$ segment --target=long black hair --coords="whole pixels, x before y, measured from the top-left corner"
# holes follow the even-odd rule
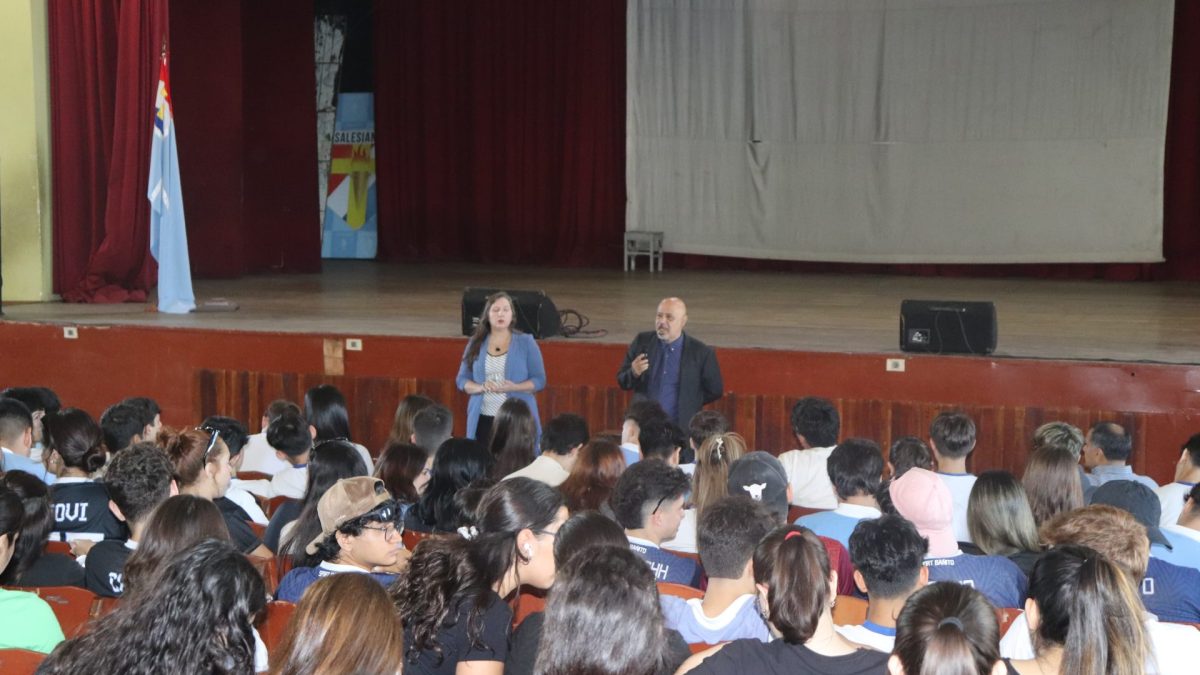
[[[307,554],[304,547],[322,531],[318,513],[318,504],[320,499],[332,485],[342,479],[367,475],[368,471],[362,457],[351,443],[344,441],[328,441],[314,446],[309,458],[306,490],[301,505],[301,511],[288,535],[279,544],[279,554],[292,556],[295,567],[308,567],[317,565],[321,559]]]
[[[390,589],[399,614],[412,638],[405,644],[408,662],[415,662],[422,651],[431,650],[442,656],[442,649],[438,639],[447,618],[465,602],[471,603],[467,629],[468,641],[476,648],[481,647],[482,615],[490,604],[493,586],[517,569],[519,574],[518,562],[528,560],[517,548],[517,536],[525,529],[540,533],[554,521],[563,505],[561,493],[538,480],[520,477],[504,481],[491,488],[483,497],[476,513],[477,534],[471,539],[444,537],[426,539],[417,546],[406,571]]]
[[[20,531],[11,560],[0,576],[0,584],[16,585],[21,577],[42,555],[48,536],[54,525],[54,520],[48,488],[41,480],[24,471],[14,470],[3,474],[3,485],[22,501],[24,517],[21,522]]]
[[[1000,657],[998,620],[994,608],[980,592],[969,586],[956,583],[935,583],[924,587],[909,597],[897,618],[897,633],[893,652],[900,660],[906,674],[942,673],[988,675]]]
[[[337,439],[351,441],[349,416],[345,397],[335,386],[326,384],[309,389],[305,395],[305,407],[304,416],[312,427],[316,429],[315,442]]]
[[[265,605],[265,588],[261,577],[247,558],[226,541],[206,540],[172,557],[150,590],[126,601],[83,636],[61,643],[42,664],[38,671],[47,675],[95,672],[147,675],[168,672],[178,675],[240,674],[253,672],[255,645],[251,623]]]
[[[572,556],[558,572],[547,603],[544,627],[534,670],[534,675],[651,675],[667,664],[667,639],[654,576],[644,561],[626,547],[601,546],[588,549],[588,555]]]
[[[47,415],[43,421],[47,447],[61,457],[64,466],[80,470],[90,475],[101,468],[107,460],[107,452],[100,427],[86,411],[76,408],[66,408],[52,415]]]
[[[490,452],[475,440],[462,438],[450,438],[437,449],[431,469],[430,481],[420,499],[410,512],[413,519],[430,529],[445,532],[454,532],[464,519],[455,502],[457,492],[479,479],[487,477],[494,461]]]
[[[522,399],[510,398],[502,403],[495,417],[489,442],[489,450],[496,460],[496,464],[492,467],[491,475],[497,479],[502,479],[509,474],[521,469],[534,461],[537,442],[537,426],[529,406]]]

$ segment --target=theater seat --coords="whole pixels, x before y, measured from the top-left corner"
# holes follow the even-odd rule
[[[706,643],[689,643],[688,646],[692,654],[700,653],[724,643],[718,643],[714,644]]]
[[[519,625],[531,614],[544,611],[546,603],[546,591],[526,586],[522,586],[519,591],[516,602],[512,624],[514,628]]]
[[[59,554],[68,555],[74,557],[72,553],[70,543],[62,541],[47,541],[44,547],[44,552],[48,554]]]
[[[835,625],[861,625],[867,618],[868,601],[851,596],[838,595],[832,611],[832,617]]]
[[[996,608],[997,617],[1000,627],[1000,636],[1003,637],[1007,632],[1012,622],[1019,616],[1023,614],[1023,610],[1012,608]]]
[[[273,601],[268,603],[261,622],[258,627],[259,633],[269,653],[274,651],[281,641],[288,622],[295,610],[295,604],[281,601]]]
[[[0,672],[10,675],[32,675],[37,669],[45,658],[44,654],[34,651],[22,649],[0,649]]]
[[[81,588],[68,586],[29,588],[49,604],[59,622],[64,634],[68,639],[79,635],[88,621],[94,616],[94,611],[97,598],[92,592]]]

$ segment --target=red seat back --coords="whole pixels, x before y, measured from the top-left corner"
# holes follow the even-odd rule
[[[39,652],[22,649],[0,649],[0,672],[10,675],[33,675],[46,656]]]

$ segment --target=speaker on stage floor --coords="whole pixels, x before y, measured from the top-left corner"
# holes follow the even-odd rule
[[[993,353],[997,343],[997,322],[995,306],[993,302],[973,302],[905,300],[901,304],[900,325],[900,347],[901,351],[941,354],[970,354],[983,355]]]
[[[556,336],[562,332],[559,314],[555,305],[543,291],[506,290],[507,294],[513,298],[516,329],[531,334],[537,339]],[[462,300],[462,329],[464,337],[471,335],[475,329],[488,296],[501,289],[466,288]]]

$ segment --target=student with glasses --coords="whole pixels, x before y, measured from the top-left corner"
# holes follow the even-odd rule
[[[315,567],[296,567],[283,578],[276,593],[276,599],[294,603],[299,601],[306,589],[320,578],[339,573],[370,574],[382,584],[390,584],[407,562],[408,554],[402,549],[401,530],[397,525],[398,513],[396,504],[379,478],[360,476],[340,480],[327,490],[317,505],[322,530],[306,545],[306,552],[320,561]]]
[[[164,430],[159,435],[159,439],[174,468],[174,476],[180,493],[196,496],[213,502],[221,512],[234,544],[241,552],[258,557],[268,558],[273,555],[263,544],[248,523],[249,517],[241,508],[224,497],[230,485],[233,471],[230,462],[230,453],[218,430],[214,428],[196,428],[183,431]]]

